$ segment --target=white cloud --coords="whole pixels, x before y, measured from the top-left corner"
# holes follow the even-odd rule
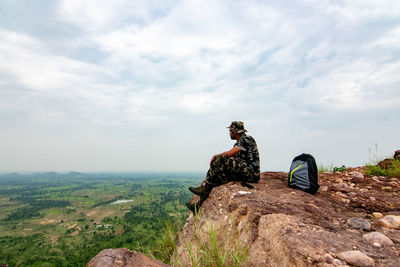
[[[70,141],[77,150],[80,145],[89,159],[92,150],[99,154],[111,150],[121,164],[114,162],[106,168],[128,168],[126,157],[133,157],[134,150],[148,150],[142,160],[135,156],[138,166],[150,169],[154,164],[146,161],[159,162],[160,168],[180,169],[179,161],[183,161],[188,168],[200,169],[207,165],[209,152],[230,145],[230,140],[213,140],[228,137],[222,132],[230,120],[244,120],[259,136],[258,143],[267,153],[262,152],[264,164],[271,162],[280,167],[279,159],[273,159],[274,151],[281,150],[282,158],[292,158],[294,152],[303,148],[295,147],[302,138],[318,154],[318,147],[331,142],[328,138],[344,138],[347,132],[353,140],[357,134],[356,126],[379,125],[386,130],[386,125],[379,122],[384,117],[391,126],[396,118],[390,115],[398,111],[400,78],[398,74],[400,70],[398,43],[400,36],[400,5],[395,1],[354,1],[350,2],[308,1],[271,2],[251,1],[86,1],[59,1],[55,8],[44,8],[48,14],[45,28],[35,19],[32,29],[16,28],[6,24],[0,28],[0,98],[0,124],[8,135],[7,139],[17,144],[19,137],[45,145],[47,136],[64,151]],[[169,153],[185,154],[190,146],[190,152],[197,149],[199,154],[165,160]],[[90,166],[105,165],[108,157],[97,156]],[[380,133],[371,132],[358,147],[364,146]],[[189,157],[205,159],[202,166],[190,161]],[[159,148],[168,151],[155,156]],[[32,145],[30,156],[39,146]],[[336,124],[344,118],[346,122],[343,126]],[[14,155],[14,159],[21,155],[23,149]],[[58,157],[66,159],[69,151]],[[391,136],[385,142],[396,142]],[[54,151],[49,148],[45,148],[46,154]],[[58,35],[48,34],[49,29]],[[338,128],[333,134],[333,124]],[[46,164],[44,159],[36,164]]]
[[[109,1],[105,0],[91,0],[82,2],[75,0],[65,0],[60,2],[58,9],[58,13],[62,19],[78,27],[85,32],[100,32],[106,30],[110,30],[116,27],[121,27],[129,21],[140,24],[145,24],[158,16],[168,12],[173,1],[154,1],[138,0],[134,1],[120,0]]]

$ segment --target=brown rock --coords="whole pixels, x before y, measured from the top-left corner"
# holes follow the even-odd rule
[[[209,197],[203,204],[197,217],[190,215],[180,234],[173,260],[179,266],[193,266],[192,261],[197,264],[204,256],[205,248],[211,247],[210,233],[215,234],[220,250],[227,255],[235,253],[240,256],[246,247],[248,266],[324,266],[341,265],[346,264],[335,257],[338,252],[355,250],[368,252],[369,258],[355,266],[371,266],[371,260],[378,266],[397,266],[400,253],[400,231],[393,229],[397,218],[393,217],[378,219],[372,225],[395,243],[391,246],[380,245],[379,241],[366,242],[360,230],[347,227],[346,223],[351,217],[373,218],[369,213],[373,211],[383,214],[398,214],[400,199],[400,178],[362,176],[365,178],[352,178],[353,188],[344,185],[351,179],[348,173],[319,173],[320,188],[326,188],[329,193],[324,193],[311,195],[302,191],[292,189],[287,186],[287,172],[263,172],[261,176],[260,182],[254,185],[254,189],[245,190],[251,194],[240,192],[245,189],[236,181],[214,188]],[[89,262],[87,266],[168,266],[135,252],[120,248],[120,250],[104,250]],[[354,172],[366,173],[362,167],[349,170],[353,177]],[[381,190],[382,186],[391,186],[391,190]],[[344,180],[343,184],[337,184],[338,179]],[[127,265],[133,262],[138,265]]]
[[[391,226],[391,228],[396,229],[400,229],[400,216],[388,215],[383,218],[383,220],[384,220],[390,224]]]
[[[354,178],[357,179],[363,179],[364,177],[364,176],[361,172],[357,171],[352,171],[354,172],[350,172],[351,177],[354,179]]]
[[[379,212],[373,212],[372,214],[375,218],[379,219],[383,218],[383,214]]]
[[[393,164],[393,160],[400,160],[400,150],[398,150],[394,152],[394,154],[393,158],[388,158],[381,161],[377,164],[377,166],[383,169],[387,169],[391,167]]]
[[[336,179],[336,183],[340,183],[339,184],[343,183],[343,180],[341,178],[337,178],[339,179]]]
[[[373,244],[377,243],[380,245],[392,245],[394,244],[392,240],[383,234],[378,232],[373,232],[363,235],[363,238],[369,242],[373,243]]]
[[[388,158],[386,159],[385,159],[379,162],[379,163],[376,165],[382,169],[387,169],[391,167],[393,163],[393,159]]]
[[[375,264],[374,260],[363,253],[357,250],[352,250],[354,251],[346,251],[339,254],[338,253],[338,257],[342,260],[355,266],[364,267],[371,267],[375,266]]]
[[[391,229],[393,228],[391,224],[385,220],[381,219],[376,220],[374,223],[373,223],[375,227],[382,227],[386,228]]]
[[[118,249],[107,249],[103,250],[92,259],[86,266],[89,267],[167,267],[170,266],[156,260],[150,258],[138,252],[132,251],[128,249],[124,248],[120,248]]]
[[[367,221],[361,218],[355,217],[351,218],[347,221],[347,223],[348,225],[353,228],[365,230],[370,230],[371,228],[371,224]]]
[[[393,158],[397,160],[400,160],[400,150],[396,150],[394,153],[394,154]]]
[[[353,197],[357,195],[357,193],[355,192],[351,192],[347,193],[347,196],[352,198]]]
[[[381,247],[381,244],[377,242],[373,242],[373,246],[379,248]]]
[[[324,256],[324,261],[329,264],[333,264],[334,262],[334,258],[328,253],[327,252]]]
[[[195,265],[204,259],[205,248],[211,247],[210,236],[211,231],[215,236],[222,253],[229,255],[233,253],[241,253],[245,247],[248,255],[247,266],[325,266],[324,264],[337,264],[341,262],[334,253],[353,250],[368,251],[377,266],[396,266],[400,252],[400,248],[396,242],[394,246],[382,246],[378,249],[373,247],[373,243],[366,242],[360,230],[347,227],[346,223],[351,217],[356,217],[372,219],[371,211],[387,214],[392,211],[396,214],[400,200],[400,195],[385,191],[380,191],[380,180],[387,184],[387,177],[373,179],[367,176],[354,182],[358,185],[353,188],[336,186],[338,179],[346,180],[346,174],[336,173],[319,173],[320,187],[326,186],[327,192],[321,190],[321,194],[311,195],[302,191],[292,189],[287,186],[287,173],[279,172],[262,173],[260,182],[254,185],[254,189],[248,191],[252,194],[240,195],[238,191],[243,191],[243,187],[237,182],[233,182],[214,188],[209,197],[203,204],[197,217],[190,215],[177,241],[177,248],[171,262],[179,262],[180,266],[188,266]],[[400,237],[393,233],[384,234],[394,242]],[[362,219],[362,225],[369,230],[368,221]],[[363,168],[349,170],[364,173]]]
[[[388,186],[385,186],[381,187],[381,190],[387,191],[391,191],[392,189],[392,187]]]
[[[321,186],[319,189],[320,192],[324,192],[328,191],[328,186]]]

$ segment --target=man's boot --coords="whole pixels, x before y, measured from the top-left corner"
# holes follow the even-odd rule
[[[203,189],[204,190],[202,185],[199,186],[195,188],[193,187],[189,187],[189,189],[193,194],[200,195],[203,193]]]
[[[250,189],[254,189],[254,186],[247,183],[248,182],[243,182],[243,180],[240,184],[242,185],[240,186],[246,187]]]
[[[206,182],[205,182],[203,186],[203,184],[195,188],[191,187],[189,187],[189,190],[194,194],[201,196],[206,196],[208,197],[213,187],[212,185]]]
[[[199,211],[200,207],[202,204],[208,197],[213,188],[213,185],[209,184],[207,182],[196,188],[190,187],[189,186],[189,190],[196,194],[197,194],[200,196],[200,200],[198,203],[192,204],[189,202],[185,204],[188,209],[192,211],[193,215],[194,213]]]

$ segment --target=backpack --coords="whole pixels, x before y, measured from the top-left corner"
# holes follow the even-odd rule
[[[295,157],[292,162],[290,168],[288,176],[288,185],[293,188],[299,189],[312,194],[317,192],[319,187],[318,182],[318,174],[316,162],[313,156],[309,154],[303,154]]]

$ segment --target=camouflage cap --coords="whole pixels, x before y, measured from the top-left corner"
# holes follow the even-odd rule
[[[230,126],[226,127],[228,128],[232,131],[236,133],[244,133],[248,131],[244,128],[244,123],[241,121],[233,121]]]

